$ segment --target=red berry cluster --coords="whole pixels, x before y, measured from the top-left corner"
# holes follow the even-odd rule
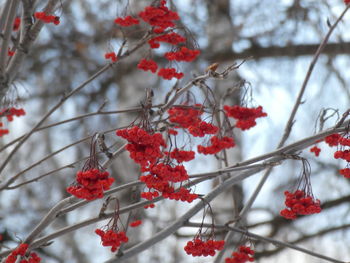
[[[215,134],[218,132],[219,128],[216,126],[210,123],[208,123],[204,121],[200,121],[200,122],[194,125],[191,125],[188,129],[189,133],[195,137],[203,137],[207,134]]]
[[[337,159],[342,159],[348,162],[350,162],[350,150],[339,150],[334,153],[334,158]]]
[[[151,200],[159,196],[159,193],[156,191],[152,192],[150,191],[148,192],[142,192],[141,194],[141,198],[148,199],[146,200]]]
[[[221,150],[231,148],[235,146],[235,142],[234,142],[233,138],[224,136],[226,137],[218,138],[217,136],[213,136],[210,140],[211,141],[211,145],[207,146],[198,145],[197,149],[199,154],[200,153],[207,155],[210,154],[215,154],[221,151]]]
[[[6,117],[9,122],[13,121],[14,117],[14,116],[18,117],[22,116],[26,114],[23,108],[19,108],[17,109],[13,107],[9,108],[7,108],[0,111],[0,118],[2,117]],[[9,130],[7,129],[2,128],[4,125],[4,123],[0,121],[0,137],[6,134],[9,134]]]
[[[104,231],[100,229],[96,229],[95,232],[95,233],[101,237],[102,245],[105,246],[111,246],[111,251],[114,252],[119,248],[122,243],[127,243],[128,241],[128,237],[127,237],[125,232],[124,231],[116,232],[114,230],[110,230]]]
[[[167,199],[186,202],[190,203],[199,197],[197,196],[199,195],[192,193],[189,189],[182,187],[176,192],[163,192],[162,195],[165,198],[169,198]]]
[[[177,72],[175,68],[162,68],[158,71],[157,75],[167,80],[171,80],[173,78],[181,79],[184,75],[182,72]]]
[[[311,148],[310,147],[310,152],[313,152],[315,155],[316,156],[318,157],[321,151],[321,149],[319,147],[315,146]]]
[[[161,0],[158,5],[146,6],[143,11],[138,13],[138,17],[151,26],[154,37],[148,40],[151,49],[159,48],[161,42],[167,43],[173,45],[177,45],[186,42],[186,38],[177,33],[172,31],[175,27],[175,21],[180,19],[178,13],[170,10],[166,5],[167,1],[165,0]],[[156,62],[153,60],[142,59],[137,66],[140,69],[154,73],[158,71],[157,75],[167,80],[170,80],[174,78],[179,79],[183,78],[184,74],[181,72],[177,72],[176,68],[159,68]],[[167,52],[164,57],[170,61],[177,61],[192,62],[200,53],[200,51],[196,49],[192,50],[184,46],[180,47],[178,52]],[[139,20],[131,16],[127,16],[123,18],[119,17],[113,21],[120,26],[127,27],[134,25],[139,24]],[[168,28],[170,32],[165,32]]]
[[[240,246],[237,252],[233,252],[231,257],[225,259],[225,263],[240,263],[253,262],[254,260],[254,253],[256,252],[249,247],[247,246]]]
[[[34,17],[43,22],[49,24],[47,23],[52,23],[56,25],[59,25],[60,23],[60,17],[52,15],[49,15],[44,12],[35,12]]]
[[[105,54],[105,59],[109,59],[113,62],[116,62],[118,59],[117,54],[116,56],[115,52],[110,52]]]
[[[16,17],[14,21],[13,27],[13,31],[18,31],[18,30],[20,27],[21,22],[21,18],[20,17]]]
[[[170,152],[170,157],[174,159],[179,163],[186,162],[193,160],[195,157],[195,152],[193,151],[184,151],[180,150],[177,148],[174,149],[174,150]]]
[[[163,139],[161,134],[159,133],[150,134],[145,130],[136,126],[127,129],[117,130],[116,135],[121,137],[125,139],[129,142],[126,147],[130,154],[130,156],[136,163],[140,164],[142,168],[147,168],[152,164],[156,163],[159,158],[163,156],[160,147],[166,147],[165,141]]]
[[[189,255],[192,255],[193,257],[200,256],[205,256],[205,257],[209,256],[213,256],[216,254],[216,250],[219,251],[223,249],[224,247],[225,242],[224,240],[220,240],[216,241],[210,239],[206,241],[202,241],[200,238],[196,238],[192,241],[188,241],[185,247],[184,248],[185,252]]]
[[[334,154],[334,158],[337,159],[342,159],[346,161],[347,163],[345,168],[339,170],[339,173],[346,178],[350,178],[350,138],[349,134],[339,135],[341,134],[335,134],[328,136],[325,138],[325,142],[328,137],[332,136],[333,140],[332,141],[332,146],[340,146],[336,152]]]
[[[199,109],[196,109],[188,107],[182,107],[176,106],[168,110],[169,117],[169,121],[178,125],[174,128],[182,128],[187,129],[190,134],[196,137],[203,137],[207,134],[215,134],[219,131],[218,127],[210,123],[201,120],[200,116],[203,114],[203,110]],[[195,107],[201,107],[202,105],[196,103]]]
[[[134,18],[131,16],[127,16],[123,18],[119,17],[114,20],[115,23],[121,26],[126,27],[127,27],[139,24],[139,20],[135,18]]]
[[[344,0],[345,5],[346,4],[349,4],[350,2],[350,0]]]
[[[332,134],[330,135],[326,137],[325,138],[325,142],[331,147],[340,145],[339,144],[339,140],[341,136],[340,134]]]
[[[145,71],[149,71],[148,70],[152,72],[152,73],[156,73],[156,72],[158,68],[158,67],[157,63],[152,60],[150,60],[142,59],[137,66],[140,70],[141,69]]]
[[[251,108],[243,107],[236,105],[232,106],[224,105],[224,109],[226,113],[227,116],[230,117],[234,118],[237,120],[236,127],[241,129],[242,130],[247,130],[256,125],[256,119],[261,117],[265,117],[268,115],[261,110],[263,110],[262,106],[260,106],[256,108]]]
[[[165,53],[165,59],[166,57],[169,61],[173,61],[173,60],[177,61],[181,61],[190,62],[196,59],[196,58],[200,53],[200,51],[198,50],[191,50],[186,47],[181,47],[181,49],[179,51],[175,52],[169,52]]]
[[[290,191],[285,191],[285,198],[286,196],[285,204],[288,208],[281,210],[280,215],[286,218],[287,219],[296,219],[298,215],[307,215],[311,214],[320,213],[321,212],[320,201],[317,199],[316,201],[311,195],[307,195],[303,190],[297,190],[293,193],[288,192]]]
[[[101,171],[95,168],[84,171],[77,171],[76,178],[77,184],[67,187],[67,192],[79,198],[88,200],[92,200],[103,197],[103,191],[108,190],[114,181],[114,179],[109,177],[109,173],[106,171]]]
[[[15,51],[12,51],[11,48],[8,48],[8,56],[11,57],[15,54]]]
[[[201,122],[201,118],[199,117],[203,114],[203,110],[189,107],[184,107],[177,106],[170,108],[168,111],[169,117],[169,121],[176,124],[176,128],[183,128],[187,129],[191,127],[196,125]],[[197,104],[196,103],[195,107],[200,107],[203,105]]]
[[[17,261],[17,257],[20,256],[21,258],[22,259],[18,262],[21,263],[39,263],[41,262],[41,258],[34,252],[30,253],[29,257],[24,258],[26,253],[29,246],[28,244],[22,243],[24,244],[20,244],[16,249],[12,251],[10,255],[6,258],[5,263],[16,263]]]
[[[175,27],[175,23],[172,21],[180,19],[177,13],[170,10],[166,7],[166,2],[165,0],[161,0],[159,6],[148,6],[142,11],[138,14],[144,21],[154,27],[154,32],[159,33],[157,34],[162,33],[168,28]]]
[[[186,42],[186,38],[177,33],[173,32],[171,32],[166,34],[158,36],[157,36],[149,40],[148,43],[152,49],[156,49],[160,47],[160,42],[169,43],[167,44],[176,45]]]
[[[140,220],[136,220],[132,222],[128,225],[131,227],[137,227],[142,224],[142,221]]]

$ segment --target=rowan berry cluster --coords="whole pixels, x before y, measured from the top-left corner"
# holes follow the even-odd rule
[[[141,225],[142,223],[142,221],[140,220],[136,220],[132,222],[128,225],[131,227],[137,227]]]
[[[164,191],[162,194],[163,197],[172,200],[181,201],[190,203],[199,197],[197,196],[199,195],[192,193],[189,189],[182,187],[175,192],[168,192]]]
[[[192,255],[193,257],[200,256],[206,256],[204,257],[210,256],[214,256],[216,253],[216,251],[221,251],[224,247],[225,241],[223,240],[218,240],[218,241],[210,239],[206,241],[201,240],[203,239],[197,238],[196,238],[192,241],[188,241],[185,247],[184,248],[185,252],[189,255]]]
[[[298,215],[307,215],[311,214],[320,213],[321,212],[320,201],[317,199],[316,201],[312,195],[309,195],[302,190],[297,190],[293,193],[288,192],[290,191],[285,191],[285,198],[286,196],[285,204],[287,208],[282,210],[281,209],[280,215],[286,218],[287,219],[296,219]]]
[[[21,261],[20,259],[19,263],[39,263],[41,262],[41,258],[34,252],[30,253],[29,256],[25,256],[27,252],[27,250],[29,246],[28,244],[22,243],[17,248],[12,251],[10,255],[6,258],[5,263],[16,263],[18,259],[18,256],[20,256]]]
[[[67,187],[67,192],[81,199],[92,200],[104,197],[103,196],[103,191],[110,189],[110,186],[114,183],[114,179],[109,177],[109,173],[106,171],[102,171],[96,168],[83,171],[78,171],[76,175],[76,180],[77,184]]]
[[[173,78],[181,79],[184,75],[182,72],[177,72],[175,68],[162,68],[158,71],[157,75],[167,80],[171,80]]]
[[[310,152],[313,152],[315,155],[316,156],[318,157],[321,151],[321,149],[319,147],[315,146],[311,148],[310,147]]]
[[[176,46],[180,50],[173,52],[168,52],[163,56],[170,61],[177,61],[192,62],[200,53],[200,51],[196,49],[190,49],[184,46],[177,46],[180,44],[186,42],[186,38],[175,32],[172,32],[176,27],[175,21],[180,19],[178,13],[170,10],[166,5],[167,1],[165,0],[161,0],[158,5],[146,6],[143,11],[138,13],[138,17],[151,26],[154,37],[148,40],[151,49],[159,48],[161,42]],[[158,71],[157,75],[167,80],[170,80],[174,78],[179,79],[183,78],[184,74],[182,72],[178,72],[175,68],[169,67],[159,68],[157,64],[154,60],[150,59],[148,60],[142,58],[137,67],[140,69],[154,73]],[[127,27],[134,25],[139,24],[139,20],[131,16],[127,16],[123,18],[119,17],[113,21],[120,26]],[[165,30],[169,30],[169,32],[165,32]]]
[[[257,108],[251,108],[243,107],[236,105],[232,106],[224,105],[224,109],[227,116],[230,117],[235,118],[237,121],[235,127],[239,128],[242,130],[247,130],[256,125],[256,119],[262,117],[266,117],[267,115],[263,110],[262,106],[258,106]]]
[[[127,237],[125,232],[123,231],[121,231],[117,232],[111,229],[106,231],[104,231],[100,229],[96,229],[95,232],[95,233],[101,237],[102,245],[105,246],[111,246],[111,252],[115,252],[120,246],[123,243],[127,243],[128,241],[128,237]]]
[[[138,127],[139,126],[135,126],[127,129],[117,130],[116,135],[121,137],[125,139],[129,142],[126,147],[130,154],[130,157],[137,163],[141,165],[141,168],[146,168],[153,164],[157,162],[157,160],[163,156],[163,154],[160,148],[166,146],[165,142],[160,133],[156,133],[152,134],[143,129]]]
[[[161,0],[159,6],[149,6],[145,7],[145,9],[138,14],[144,21],[154,27],[155,27],[153,31],[157,33],[157,34],[162,33],[168,28],[176,27],[174,21],[180,19],[178,14],[177,13],[170,10],[166,7],[166,0]]]
[[[158,65],[152,60],[150,60],[142,59],[137,66],[140,70],[141,69],[145,71],[149,71],[148,70],[152,72],[152,73],[156,73],[158,68]]]
[[[176,160],[178,163],[187,162],[193,160],[195,157],[195,152],[193,151],[186,151],[180,150],[177,148],[174,149],[174,150],[170,152],[170,156],[171,158]],[[168,152],[164,153],[167,154],[167,153]]]
[[[34,15],[34,17],[43,22],[48,24],[51,23],[56,24],[54,25],[59,25],[60,23],[60,17],[52,15],[47,14],[44,12],[35,12]]]
[[[23,116],[26,114],[23,108],[16,108],[12,107],[10,108],[6,108],[0,111],[0,118],[2,117],[6,117],[9,122],[13,121],[15,115],[17,117]],[[3,128],[4,124],[1,120],[0,122],[0,137],[4,135],[9,134],[9,130]]]
[[[200,117],[203,113],[203,109],[196,109],[202,107],[202,105],[198,104],[193,105],[198,108],[187,107],[183,107],[177,106],[173,107],[168,110],[169,117],[169,121],[176,124],[175,128],[182,128],[187,129],[191,127],[196,125],[201,122],[201,118]]]
[[[15,53],[15,51],[12,51],[11,48],[8,48],[8,53],[7,53],[9,57],[12,57]]]
[[[249,247],[247,246],[240,246],[237,252],[233,252],[231,257],[225,259],[225,263],[240,263],[253,262],[254,260],[254,253],[256,252]]]
[[[148,43],[151,49],[156,49],[160,47],[160,42],[169,43],[167,44],[173,45],[177,45],[186,42],[186,38],[177,33],[173,32],[172,32],[158,36],[155,37],[149,40]]]
[[[20,17],[16,17],[14,21],[13,27],[13,31],[18,31],[18,30],[20,27],[21,22],[21,18]]]
[[[332,134],[330,135],[326,137],[325,138],[325,142],[331,147],[340,145],[339,144],[339,140],[341,136],[340,134]]]
[[[109,59],[113,62],[115,62],[119,59],[118,58],[115,52],[110,52],[105,54],[105,59]]]
[[[114,20],[115,23],[121,26],[126,27],[127,27],[139,24],[139,20],[135,18],[134,18],[131,16],[127,16],[123,18],[119,17]]]
[[[165,53],[165,59],[166,57],[169,61],[173,61],[173,60],[181,62],[180,61],[190,62],[196,59],[196,58],[200,53],[200,51],[198,50],[191,50],[186,47],[181,47],[181,48],[179,51],[175,52],[169,52]]]
[[[330,146],[338,146],[338,150],[334,153],[334,158],[337,159],[342,159],[346,161],[347,163],[345,168],[339,170],[339,173],[346,178],[350,178],[350,138],[349,134],[339,135],[341,134],[333,134],[331,135],[326,137],[325,140]]]
[[[214,136],[210,138],[211,145],[207,146],[198,145],[197,149],[199,154],[200,153],[207,155],[210,154],[215,154],[221,151],[221,150],[231,148],[235,146],[235,144],[233,138],[225,136],[226,137],[219,138],[216,136]]]

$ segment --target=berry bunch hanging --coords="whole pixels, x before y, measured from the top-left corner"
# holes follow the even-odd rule
[[[296,219],[300,215],[309,215],[321,212],[320,200],[314,198],[312,191],[312,188],[310,178],[310,166],[306,159],[301,158],[296,156],[295,158],[302,161],[302,172],[299,181],[297,189],[293,192],[285,191],[285,202],[286,208],[280,211],[280,215],[287,219]]]
[[[19,108],[11,107],[10,108],[6,108],[1,110],[0,113],[0,118],[2,117],[6,117],[7,121],[11,122],[13,121],[15,116],[18,117],[23,116],[26,114],[23,108]],[[0,122],[0,137],[4,135],[9,134],[9,130],[4,128],[4,124],[1,120]]]
[[[256,124],[256,120],[257,118],[266,117],[267,115],[263,110],[262,106],[258,106],[257,108],[249,108],[236,105],[232,106],[224,105],[224,109],[227,116],[233,118],[237,120],[235,127],[236,127],[242,130],[246,130],[251,128],[255,126]]]
[[[85,163],[81,171],[76,172],[76,182],[72,185],[66,188],[67,192],[81,199],[92,200],[104,197],[103,196],[103,192],[109,189],[114,182],[114,178],[109,177],[109,173],[102,168],[101,167],[98,162],[96,154],[96,141],[93,136],[92,140],[89,159]]]
[[[255,251],[248,246],[240,246],[238,249],[238,251],[232,253],[231,257],[225,259],[225,263],[240,263],[253,262],[254,260],[254,255]]]
[[[32,252],[28,255],[30,256],[26,256],[29,245],[24,243],[22,243],[15,249],[11,252],[5,260],[5,263],[14,263],[18,262],[18,259],[20,259],[19,263],[39,263],[41,262],[41,258],[34,252]]]

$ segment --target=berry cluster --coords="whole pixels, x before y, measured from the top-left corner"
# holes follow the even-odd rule
[[[221,150],[231,148],[235,146],[235,142],[234,142],[233,138],[224,136],[226,137],[218,138],[217,136],[213,136],[210,140],[211,141],[211,145],[207,146],[198,145],[197,149],[199,154],[200,153],[207,155],[210,154],[215,154],[221,151]]]
[[[175,27],[175,23],[172,21],[180,19],[177,13],[170,10],[165,6],[166,4],[166,0],[161,0],[159,6],[148,6],[142,11],[138,14],[144,21],[154,27],[155,27],[154,30],[157,34],[162,33],[168,28],[171,27]]]
[[[254,260],[254,253],[256,252],[249,247],[247,246],[240,246],[237,252],[233,252],[231,257],[225,259],[225,263],[240,263],[253,262]]]
[[[60,17],[52,15],[49,15],[44,12],[35,12],[34,15],[34,17],[43,22],[48,24],[51,23],[56,24],[54,25],[59,25],[60,23]]]
[[[170,61],[181,61],[190,62],[196,59],[196,58],[200,53],[200,51],[198,50],[191,50],[186,47],[181,47],[181,48],[179,51],[175,52],[169,52],[165,53],[165,58],[166,58]]]
[[[67,187],[67,192],[79,198],[88,200],[92,200],[103,197],[103,191],[108,190],[114,181],[114,179],[109,177],[109,173],[106,171],[101,171],[95,168],[83,171],[77,171],[76,178],[77,184]]]
[[[347,163],[345,168],[339,170],[339,173],[346,178],[350,178],[350,138],[348,134],[342,134],[344,135],[339,134],[335,133],[337,134],[332,134],[326,137],[325,137],[324,141],[331,147],[337,147],[338,145],[338,149],[334,154],[334,158],[337,159],[342,159],[346,161]],[[321,149],[317,150],[316,148],[315,152],[316,156],[318,156],[317,151],[319,152],[320,150]],[[310,151],[314,148],[316,147],[313,147]]]
[[[8,53],[7,53],[9,57],[12,57],[15,53],[15,51],[12,51],[11,48],[8,48]]]
[[[203,114],[203,110],[189,107],[184,107],[176,106],[171,108],[168,111],[169,117],[169,121],[176,124],[176,128],[183,128],[187,129],[192,126],[195,126],[202,121],[201,120],[200,116]],[[200,107],[203,105],[197,104],[193,106]]]
[[[152,73],[156,73],[157,69],[158,69],[158,65],[152,60],[150,60],[142,59],[137,66],[140,70],[141,69],[145,71],[149,71],[148,70],[152,72]]]
[[[142,192],[141,194],[141,198],[148,199],[146,200],[151,200],[159,196],[159,193],[156,191],[152,192],[150,191],[148,192]]]
[[[203,114],[203,110],[199,109],[196,109],[188,107],[182,107],[176,106],[168,110],[169,117],[169,121],[176,124],[175,128],[182,128],[187,129],[189,133],[195,137],[203,137],[207,134],[215,134],[219,131],[218,127],[210,123],[201,120],[200,116]],[[196,103],[195,107],[201,107],[202,105]]]
[[[21,263],[39,263],[41,262],[41,258],[34,252],[30,253],[29,257],[27,257],[24,259],[22,258],[26,256],[25,255],[29,246],[28,244],[22,243],[17,248],[12,251],[10,255],[6,258],[5,263],[16,263],[17,261],[17,257],[20,256],[21,258],[22,259],[18,262]]]
[[[169,43],[167,44],[176,45],[186,42],[186,38],[185,38],[179,34],[174,32],[171,32],[166,34],[158,36],[157,36],[149,40],[148,43],[152,49],[156,49],[160,47],[160,42]]]
[[[119,17],[114,20],[115,23],[121,26],[126,27],[127,27],[139,24],[139,20],[135,18],[134,18],[131,16],[127,16],[123,18]]]
[[[6,108],[0,111],[0,118],[2,117],[6,117],[9,122],[13,121],[14,117],[14,116],[18,117],[22,116],[26,114],[23,108],[19,108],[17,109],[13,107],[9,108]],[[0,121],[0,137],[4,135],[9,134],[9,130],[7,129],[2,128],[4,125],[4,123]]]
[[[128,241],[128,237],[127,237],[125,232],[124,231],[116,232],[115,231],[111,229],[111,230],[104,231],[100,229],[96,229],[95,232],[95,233],[101,237],[102,245],[105,246],[111,246],[111,251],[114,252],[119,248],[122,243],[127,243]]]
[[[171,80],[173,78],[181,79],[184,75],[182,72],[177,72],[175,68],[162,68],[158,71],[157,75],[167,80]]]
[[[186,188],[182,187],[176,192],[172,192],[168,193],[169,192],[163,192],[162,195],[165,198],[169,198],[167,199],[173,200],[185,202],[191,203],[193,201],[198,198],[198,195],[190,192],[190,190]]]
[[[303,190],[297,190],[293,193],[288,192],[290,191],[285,191],[285,198],[286,196],[285,204],[288,208],[281,210],[280,215],[286,218],[287,219],[296,219],[298,215],[307,215],[311,214],[320,213],[321,211],[320,203],[319,199],[315,200],[313,196],[311,195],[306,194]]]
[[[140,164],[142,168],[145,168],[152,164],[156,163],[159,158],[163,156],[162,151],[161,153],[160,147],[166,147],[165,141],[163,139],[161,134],[159,133],[150,134],[145,130],[136,126],[127,129],[117,130],[116,135],[121,137],[125,139],[129,142],[126,147],[130,154],[130,156],[136,163]]]
[[[13,31],[18,31],[20,27],[21,22],[21,18],[20,17],[16,17],[14,21],[13,27]]]
[[[174,149],[174,150],[170,152],[170,157],[174,159],[179,163],[186,162],[193,160],[195,157],[195,152],[193,151],[184,151],[180,150],[177,148]]]
[[[117,54],[116,56],[115,52],[110,52],[105,54],[105,59],[109,59],[113,62],[116,62],[118,59]]]
[[[325,142],[331,147],[340,145],[339,144],[339,140],[341,136],[340,134],[332,134],[324,138]]]
[[[175,29],[175,21],[180,19],[178,13],[170,10],[166,5],[167,1],[165,0],[161,0],[158,5],[146,6],[143,11],[138,13],[138,17],[151,26],[152,28],[153,37],[148,40],[151,49],[159,48],[161,42],[176,46],[186,42],[186,38],[175,32],[171,32]],[[157,63],[153,60],[142,59],[139,63],[137,67],[145,71],[150,71],[155,74],[158,71],[157,75],[167,80],[170,80],[174,78],[179,79],[183,78],[184,74],[178,71],[174,67],[168,68],[164,67],[159,69]],[[165,58],[171,61],[177,61],[192,62],[200,53],[200,51],[196,49],[192,50],[184,46],[178,46],[179,51],[165,53]],[[113,21],[120,26],[127,27],[139,24],[139,20],[131,16],[127,16],[123,18],[119,17]],[[165,32],[168,28],[170,32]]]
[[[316,156],[318,157],[321,151],[321,149],[319,147],[315,146],[311,148],[310,147],[310,152],[313,152],[315,155]]]
[[[261,110],[263,110],[262,106],[260,106],[256,108],[251,108],[243,107],[236,105],[232,106],[224,105],[224,109],[226,113],[227,116],[230,117],[234,118],[237,120],[236,127],[241,129],[242,130],[247,130],[256,125],[256,119],[261,117],[265,117],[268,115]]]
[[[188,241],[185,247],[184,248],[185,252],[189,255],[192,255],[193,257],[200,256],[205,256],[205,257],[209,256],[213,256],[216,254],[216,250],[221,251],[224,247],[225,242],[224,240],[220,240],[216,241],[210,239],[204,242],[200,238],[196,238],[192,241]]]
[[[140,220],[136,220],[132,222],[128,225],[131,227],[137,227],[142,224],[142,221]]]

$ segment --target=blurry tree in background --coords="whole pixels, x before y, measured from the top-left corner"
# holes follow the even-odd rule
[[[347,150],[349,125],[350,79],[347,73],[350,63],[349,16],[345,1],[305,0],[270,1],[210,0],[154,0],[84,0],[4,0],[0,6],[0,80],[1,118],[0,137],[0,258],[4,263],[9,253],[21,243],[26,243],[46,262],[224,262],[240,245],[255,249],[255,262],[349,262],[349,177],[346,166],[350,161]],[[164,163],[172,168],[181,166],[181,161],[170,163],[170,154],[164,153],[145,165],[130,158],[123,130],[129,132],[133,127],[140,127],[151,136],[161,133],[169,148],[196,152],[195,159],[185,164],[189,179],[171,181],[170,186],[192,189],[187,194],[199,194],[194,202],[177,202],[155,197],[155,208],[143,209],[152,203],[141,193],[148,193],[148,188],[138,179],[150,171],[152,165]],[[67,193],[67,187],[80,187],[75,181],[77,171],[90,171],[94,168],[101,171],[107,170],[114,183],[101,199],[95,197],[79,199]],[[285,191],[292,194],[297,189],[304,191],[314,210],[299,212],[302,216],[292,220],[279,215],[285,207]],[[191,257],[183,249],[194,237],[209,240],[225,240],[225,247],[218,250],[214,257]],[[114,254],[102,244],[94,229],[115,230],[125,231],[129,239]],[[214,136],[234,139],[235,147],[224,147],[211,155],[200,154],[199,145],[210,148]],[[168,24],[161,26],[147,14],[152,8],[166,10]],[[171,119],[180,112],[197,120],[192,128]],[[255,127],[244,127],[244,113],[259,118]],[[152,191],[164,196],[165,191],[147,184]],[[331,134],[341,134],[342,139],[330,143]],[[137,225],[139,219],[143,221],[138,227],[127,227],[132,222]],[[192,135],[206,129],[204,137]],[[233,109],[233,105],[241,106],[239,114]],[[153,141],[147,147],[156,147],[158,142]],[[320,198],[322,213],[317,212]],[[162,72],[160,68],[174,68]],[[154,153],[147,152],[146,159]],[[338,146],[330,149],[329,144]]]

